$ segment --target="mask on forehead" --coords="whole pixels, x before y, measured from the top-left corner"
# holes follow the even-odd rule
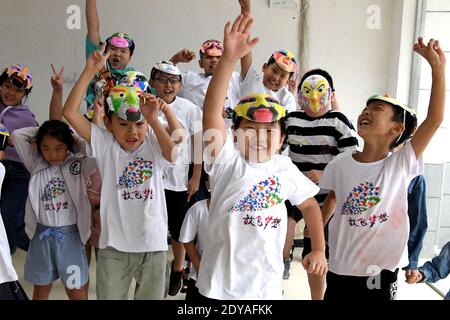
[[[306,112],[314,115],[322,112],[328,109],[331,98],[331,88],[327,80],[323,76],[317,75],[312,75],[303,81],[299,94],[298,99],[300,104]]]
[[[143,92],[139,87],[132,87],[121,85],[113,87],[110,91],[107,99],[107,103],[110,111],[112,111],[119,117],[124,120],[137,122],[143,119],[140,107],[139,95]]]

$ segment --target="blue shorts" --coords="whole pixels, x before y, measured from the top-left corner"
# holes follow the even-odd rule
[[[35,285],[47,285],[60,278],[67,289],[76,289],[80,288],[88,282],[89,270],[85,249],[81,241],[76,224],[62,227],[50,227],[38,224],[35,235],[31,241],[25,262],[24,277],[26,281]]]

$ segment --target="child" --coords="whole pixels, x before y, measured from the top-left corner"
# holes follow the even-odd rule
[[[209,229],[201,261],[197,282],[197,286],[201,295],[211,299],[282,299],[282,275],[283,271],[282,250],[286,233],[286,212],[283,199],[288,199],[302,210],[309,225],[312,239],[312,251],[304,260],[304,265],[310,273],[322,274],[326,272],[325,246],[320,209],[313,197],[318,191],[318,187],[301,174],[288,158],[277,154],[283,142],[285,132],[284,125],[285,109],[273,98],[265,94],[257,94],[242,99],[235,109],[234,127],[238,142],[236,146],[232,137],[228,137],[222,117],[222,110],[229,82],[235,63],[250,51],[257,41],[248,39],[252,22],[249,16],[239,15],[230,30],[230,22],[225,27],[225,49],[224,54],[212,80],[206,96],[203,118],[203,128],[207,145],[205,151],[205,168],[210,177],[211,187],[211,195]]]
[[[86,117],[91,120],[94,114],[95,102],[98,99],[107,98],[109,89],[115,85],[117,80],[125,75],[127,72],[136,70],[128,66],[135,49],[135,44],[133,40],[128,34],[122,33],[115,33],[106,39],[107,49],[111,51],[110,57],[105,65],[96,76],[89,86],[86,93],[87,110]],[[86,51],[86,59],[94,52],[99,50],[102,43],[100,36],[100,25],[97,8],[96,0],[86,0],[86,20],[87,24]]]
[[[180,241],[184,244],[187,253],[193,265],[188,282],[185,300],[191,302],[199,299],[199,294],[198,289],[196,286],[197,275],[199,268],[201,258],[206,241],[206,237],[208,233],[209,217],[209,207],[210,199],[204,199],[194,204],[186,213],[180,233]]]
[[[201,161],[194,163],[192,176],[188,180],[189,164],[193,162],[192,151],[194,139],[194,134],[200,135],[196,141],[201,141],[201,109],[188,100],[177,96],[181,88],[182,75],[179,69],[169,61],[161,61],[153,66],[150,77],[151,79],[150,84],[156,91],[156,95],[167,103],[182,125],[185,129],[187,138],[180,147],[182,154],[175,167],[169,167],[164,170],[164,183],[169,229],[172,238],[171,243],[174,256],[174,260],[171,267],[171,271],[168,295],[175,296],[180,291],[182,284],[185,256],[186,252],[182,243],[178,241],[181,227],[191,196],[196,193],[199,188],[201,173]]]
[[[435,257],[430,261],[428,261],[418,269],[419,272],[417,278],[412,278],[407,281],[410,284],[420,282],[433,283],[443,279],[447,277],[450,273],[450,242],[447,242],[441,250],[440,255]],[[448,291],[444,299],[446,300],[450,300],[450,290]]]
[[[199,107],[203,110],[203,106],[206,92],[210,83],[211,79],[215,72],[222,56],[223,52],[223,46],[221,42],[215,39],[211,39],[205,41],[200,48],[199,53],[199,67],[205,71],[202,73],[193,72],[189,71],[182,74],[182,88],[179,95],[189,100]],[[240,78],[239,73],[233,71],[229,84],[226,98],[224,101],[224,110],[232,109],[237,102],[233,99],[238,96]],[[195,53],[187,49],[182,49],[169,60],[175,64],[181,63],[179,62],[188,63],[194,59],[195,59]],[[225,111],[224,113],[224,117],[228,117]]]
[[[340,153],[351,150],[356,150],[358,143],[355,130],[350,122],[344,114],[333,110],[331,104],[334,94],[333,80],[330,74],[324,70],[314,69],[304,74],[300,81],[298,88],[298,101],[303,111],[292,112],[288,115],[287,124],[287,142],[289,146],[289,156],[298,169],[314,183],[318,182],[326,165]],[[319,278],[308,274],[312,300],[322,300],[325,290],[325,276]],[[295,225],[301,218],[301,213],[293,206],[287,203],[289,216],[288,225],[288,235],[287,246],[289,251],[294,236]],[[311,248],[311,241],[305,228],[303,257],[309,253]],[[321,206],[327,195],[326,190],[322,190],[315,197]]]
[[[28,193],[28,186],[30,175],[23,164],[12,143],[10,138],[9,142],[4,152],[4,159],[2,162],[6,169],[6,173],[1,195],[1,211],[10,247],[11,253],[14,253],[17,248],[24,250],[28,250],[29,240],[25,232],[24,223],[25,205]],[[38,126],[35,116],[27,106],[23,104],[33,88],[33,79],[27,66],[18,65],[8,66],[0,75],[0,123],[4,125],[10,133],[17,129],[25,127]]]
[[[160,123],[157,116],[160,110],[164,113],[168,122],[170,132],[181,128],[173,113],[164,101],[144,92],[137,87],[117,86],[112,88],[106,101],[105,110],[105,124],[108,130],[103,130],[91,123],[79,113],[79,107],[86,88],[91,80],[105,64],[110,54],[103,55],[106,45],[104,43],[101,51],[96,52],[87,59],[85,68],[66,101],[63,111],[64,116],[81,137],[90,143],[90,155],[96,159],[102,178],[100,217],[101,230],[97,260],[97,298],[102,299],[127,299],[132,279],[136,279],[135,299],[164,299],[167,241],[167,218],[162,181],[163,168],[176,159],[175,145],[165,128]]]
[[[366,107],[358,119],[358,133],[364,141],[363,152],[345,153],[340,155],[327,165],[320,181],[320,187],[330,191],[323,208],[323,220],[327,222],[336,207],[338,208],[329,224],[329,249],[330,253],[325,300],[349,299],[343,292],[352,292],[352,298],[370,301],[392,299],[395,294],[398,268],[407,265],[407,244],[409,233],[409,225],[407,211],[407,189],[411,180],[417,173],[418,160],[443,120],[445,101],[445,55],[439,46],[439,42],[432,39],[426,46],[421,37],[413,49],[431,64],[433,81],[429,108],[426,118],[412,138],[401,150],[391,153],[394,148],[409,139],[415,128],[416,120],[413,110],[394,99],[381,96],[369,97]]]
[[[251,51],[241,59],[241,76],[242,82],[238,91],[239,97],[243,97],[255,92],[264,92],[276,98],[286,110],[288,114],[297,110],[297,105],[293,94],[289,91],[288,82],[294,75],[297,69],[297,63],[293,53],[287,50],[280,50],[273,53],[270,57],[267,63],[264,64],[262,69],[263,75],[260,74],[253,65],[252,56]],[[246,15],[250,15],[250,0],[239,0],[241,7],[241,14]]]
[[[69,299],[86,299],[83,287],[88,279],[88,270],[86,254],[83,246],[89,238],[91,221],[90,216],[91,210],[85,187],[85,183],[91,171],[86,164],[87,157],[78,153],[77,145],[70,129],[66,124],[58,120],[48,120],[39,128],[25,128],[17,130],[13,133],[12,138],[16,148],[25,165],[31,175],[25,220],[27,233],[31,240],[29,250],[26,258],[24,276],[25,280],[34,284],[33,300],[47,300],[51,290],[53,281],[60,278],[65,286]],[[78,280],[73,278],[73,266],[77,267]]]
[[[12,263],[8,241],[2,219],[0,214],[0,301],[5,300],[29,300],[26,294],[18,281],[18,277]],[[0,162],[0,189],[5,175],[5,170],[4,166]]]

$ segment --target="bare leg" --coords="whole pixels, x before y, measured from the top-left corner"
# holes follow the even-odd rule
[[[33,295],[33,300],[48,300],[52,287],[52,283],[51,283],[47,285],[36,285],[34,286]]]
[[[326,288],[326,275],[318,276],[308,274],[308,280],[310,288],[311,295],[311,299],[314,300],[323,300]]]

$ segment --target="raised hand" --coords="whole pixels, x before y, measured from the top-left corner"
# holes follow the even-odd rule
[[[422,37],[419,37],[418,42],[414,46],[414,51],[416,52],[426,59],[430,64],[432,68],[441,68],[445,67],[446,62],[446,58],[444,53],[439,44],[438,40],[431,39],[426,46],[424,43]]]
[[[153,95],[148,93],[142,93],[140,96],[140,105],[141,111],[145,119],[146,118],[149,122],[152,120],[157,120],[158,118],[158,112],[160,111],[161,107],[161,102],[159,102],[163,99],[160,99]]]
[[[250,40],[249,38],[253,21],[252,17],[245,15],[240,15],[234,22],[230,29],[231,22],[229,22],[225,25],[224,34],[224,46],[225,52],[223,54],[234,60],[238,60],[248,54],[257,43],[260,40],[257,38]]]
[[[96,74],[102,70],[102,68],[106,66],[106,63],[111,53],[108,51],[105,55],[106,43],[103,43],[103,44],[100,50],[93,53],[89,56],[86,62],[86,66],[85,69],[90,72]]]
[[[52,63],[51,66],[53,74],[50,79],[53,90],[62,90],[63,88],[63,80],[64,70],[64,65],[58,73]]]
[[[174,64],[183,63],[188,63],[195,59],[196,57],[195,53],[194,52],[187,49],[183,49],[178,52],[170,59]]]

